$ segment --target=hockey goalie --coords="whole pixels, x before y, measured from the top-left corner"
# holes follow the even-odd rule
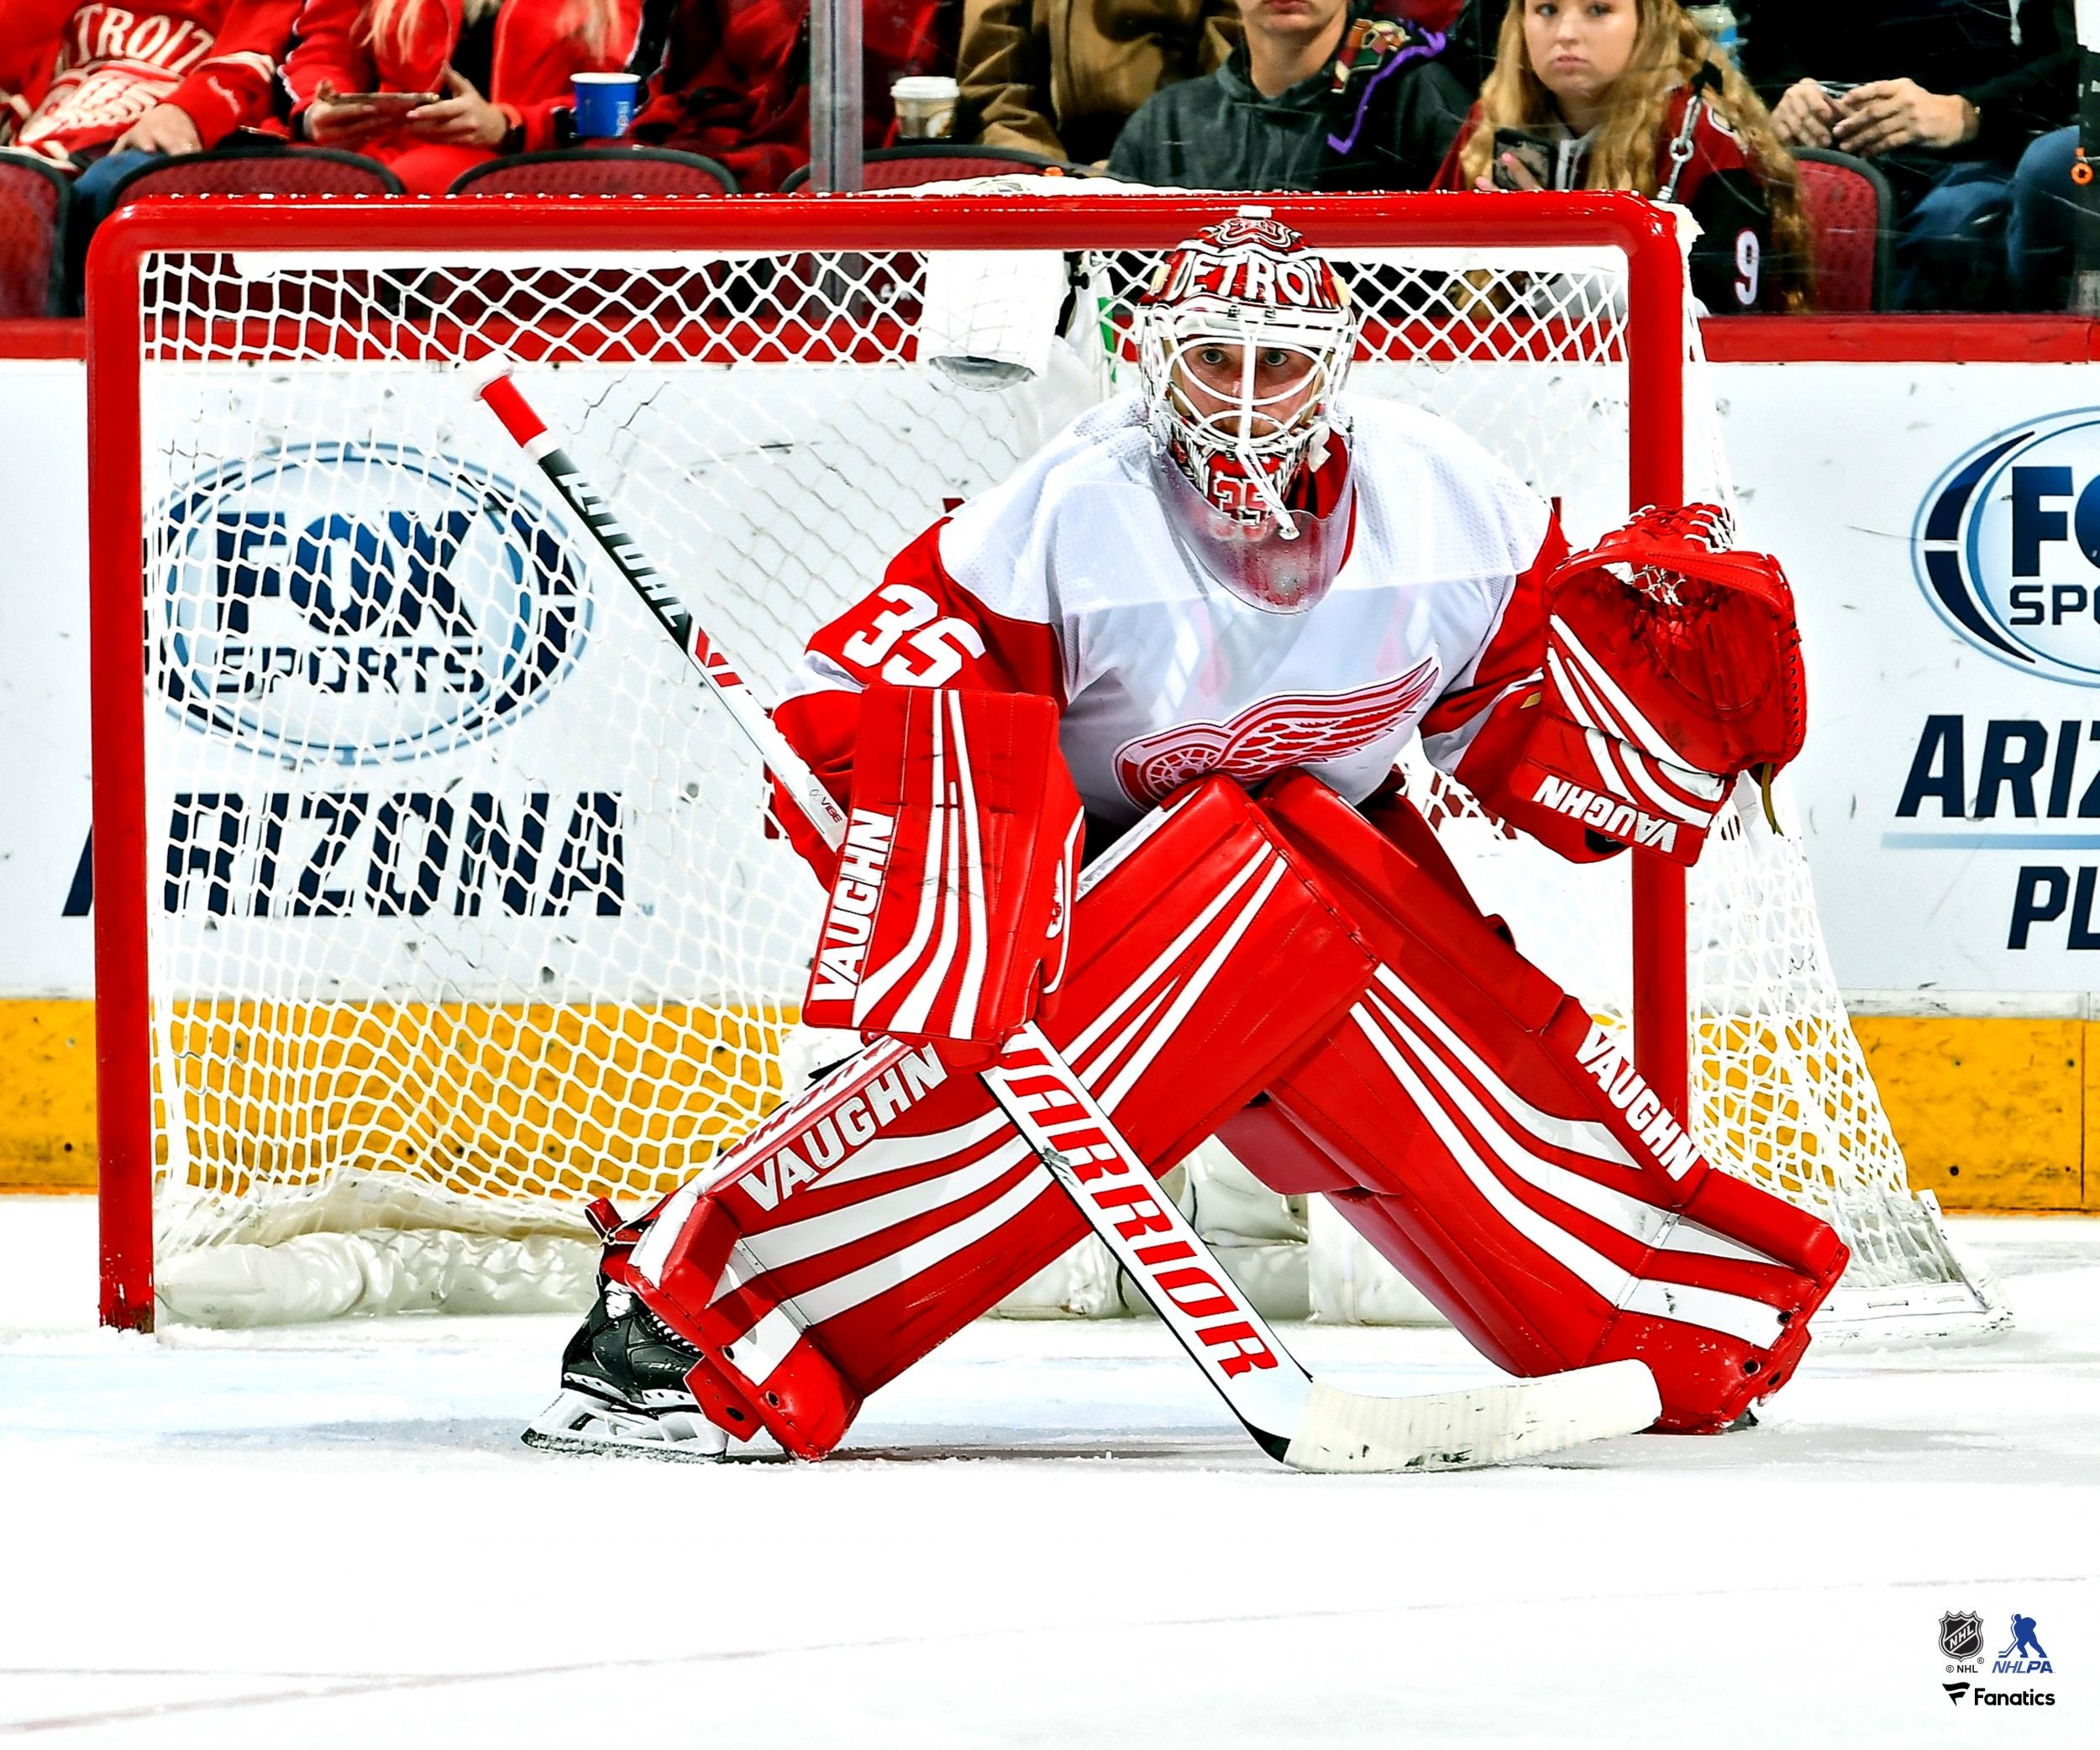
[[[785,805],[774,811],[828,892],[803,1017],[867,1043],[656,1208],[622,1219],[604,1204],[601,1295],[564,1356],[562,1394],[528,1438],[713,1456],[764,1430],[792,1454],[818,1459],[839,1444],[864,1401],[1076,1242],[1086,1225],[974,1074],[1024,1022],[1037,1022],[1156,1176],[1215,1133],[1275,1192],[1324,1195],[1499,1368],[1523,1377],[1633,1358],[1653,1373],[1666,1431],[1724,1431],[1792,1375],[1846,1252],[1825,1223],[1712,1164],[1609,1034],[1477,907],[1394,771],[1410,737],[1497,817],[1569,859],[1696,859],[1737,782],[1793,759],[1804,728],[1803,685],[1788,586],[1773,560],[1732,549],[1726,517],[1711,507],[1645,512],[1586,553],[1571,554],[1549,507],[1465,434],[1422,412],[1345,392],[1357,325],[1334,267],[1261,209],[1247,209],[1170,254],[1136,313],[1143,390],[1090,408],[1008,479],[913,540],[867,598],[815,633],[774,722],[849,815],[836,850]]]

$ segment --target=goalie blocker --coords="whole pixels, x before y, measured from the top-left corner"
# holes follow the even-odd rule
[[[1293,776],[1257,802],[1222,779],[1194,785],[1116,845],[1074,913],[1073,954],[1057,1013],[1044,1026],[1155,1175],[1221,1126],[1249,1165],[1281,1191],[1322,1191],[1500,1365],[1525,1375],[1630,1357],[1655,1373],[1667,1428],[1718,1429],[1784,1381],[1807,1343],[1807,1319],[1842,1272],[1845,1248],[1824,1223],[1711,1168],[1572,1001],[1519,956],[1472,906],[1420,819],[1402,802],[1382,810],[1383,831],[1312,779]],[[842,1438],[861,1401],[1079,1238],[1083,1222],[951,1047],[884,1038],[769,1119],[716,1169],[678,1192],[607,1259],[609,1272],[701,1353],[690,1384],[711,1420],[742,1438],[764,1427],[792,1453],[819,1458]],[[1129,1238],[1157,1230],[1146,1191],[1127,1187]],[[1167,1285],[1184,1309],[1200,1308],[1207,1286],[1192,1269]]]
[[[1079,799],[1058,748],[1056,706],[1041,695],[877,685],[861,695],[858,744],[845,840],[837,854],[801,1019],[807,1025],[983,1048],[982,1062],[1021,1023],[1053,1006],[1064,975],[1068,916],[1084,824]]]

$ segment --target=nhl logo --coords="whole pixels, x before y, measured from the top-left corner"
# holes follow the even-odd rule
[[[1979,1614],[1971,1613],[1944,1613],[1940,1618],[1938,1641],[1940,1650],[1948,1658],[1958,1661],[1973,1660],[1980,1655],[1982,1644],[1982,1621]]]

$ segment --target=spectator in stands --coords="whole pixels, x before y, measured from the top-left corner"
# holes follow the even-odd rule
[[[1444,188],[1623,188],[1688,207],[1702,228],[1689,263],[1693,293],[1714,314],[1805,307],[1813,256],[1794,160],[1775,136],[1771,115],[1741,75],[1674,0],[1511,0],[1501,24],[1494,69],[1438,181]]]
[[[2024,311],[2061,310],[2068,303],[2077,197],[2072,175],[2078,159],[2079,128],[2074,123],[2041,134],[2023,152],[2013,177],[2007,235],[2007,257],[2013,307]],[[2074,0],[2055,0],[2050,22],[2055,41],[2050,52],[2027,64],[2029,78],[2046,87],[2065,115],[2076,114],[2081,50],[2076,37]]]
[[[241,127],[275,128],[272,88],[301,0],[133,0],[126,8],[72,0],[0,0],[0,146],[28,151],[76,172],[66,239],[69,286],[77,298],[88,241],[123,176],[158,156],[193,153],[218,145]]]
[[[269,121],[274,77],[300,0],[134,0],[124,8],[74,0],[0,0],[0,145],[30,151],[70,169],[114,154],[192,153],[215,145],[239,126]]]
[[[1109,168],[1118,176],[1156,186],[1227,189],[1426,189],[1461,126],[1467,95],[1437,59],[1445,38],[1410,23],[1375,16],[1364,0],[1237,0],[1244,39],[1215,74],[1170,87],[1147,102],[1130,121],[1110,155]]]
[[[573,120],[572,74],[623,70],[636,46],[641,0],[304,0],[284,70],[297,137],[313,145],[354,150],[387,164],[411,192],[440,194],[465,171],[506,153],[549,149],[562,143]],[[407,110],[359,99],[378,94],[431,94],[429,101]]]
[[[1447,37],[1442,59],[1447,69],[1471,92],[1477,92],[1484,82],[1494,65],[1494,45],[1501,19],[1501,0],[1394,0],[1393,9]]]
[[[631,133],[640,142],[706,155],[731,168],[746,192],[776,191],[789,175],[810,163],[808,0],[652,0],[645,42],[662,41],[661,62],[647,49],[641,59],[653,67],[645,104]],[[954,60],[943,43],[943,0],[863,0],[864,144],[879,148],[889,139],[893,117],[889,87],[900,76],[952,71]]]
[[[1088,4],[1084,0],[966,0],[956,74],[963,92],[958,135],[1094,166],[1105,160],[1129,117],[1162,88],[1212,72],[1225,61],[1236,34],[1236,0],[1121,0],[1115,5]]]
[[[1873,159],[1889,178],[1898,208],[1896,302],[1903,308],[1998,307],[2004,302],[2003,243],[2015,170],[2029,142],[2070,119],[2075,102],[2076,65],[2071,0],[2018,0],[2016,41],[2013,6],[1968,0],[1913,0],[1895,17],[1882,7],[1830,0],[1756,0],[1745,34],[1746,66],[1772,109],[1775,130],[1788,145],[1834,148]]]
[[[2021,312],[2060,311],[2066,307],[2070,297],[2079,194],[2071,176],[2078,163],[2079,128],[2074,124],[2040,136],[2023,155],[2014,177],[2006,241],[2011,305]]]

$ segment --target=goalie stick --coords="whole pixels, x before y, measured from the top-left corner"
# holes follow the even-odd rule
[[[1130,1222],[1130,1190],[1155,1182],[1082,1079],[1032,1021],[1021,1027],[981,1077],[989,1093],[1262,1449],[1289,1466],[1308,1471],[1425,1471],[1493,1465],[1646,1428],[1661,1411],[1656,1385],[1644,1364],[1629,1359],[1468,1390],[1386,1398],[1351,1393],[1315,1380],[1290,1353],[1164,1192],[1146,1203],[1147,1222]],[[680,649],[829,845],[844,838],[845,813],[782,735],[731,662],[589,485],[506,371],[482,386],[479,395]],[[1194,1270],[1204,1279],[1200,1316],[1183,1306],[1163,1276],[1186,1282]],[[1142,1245],[1119,1230],[1118,1221],[1145,1230]]]

